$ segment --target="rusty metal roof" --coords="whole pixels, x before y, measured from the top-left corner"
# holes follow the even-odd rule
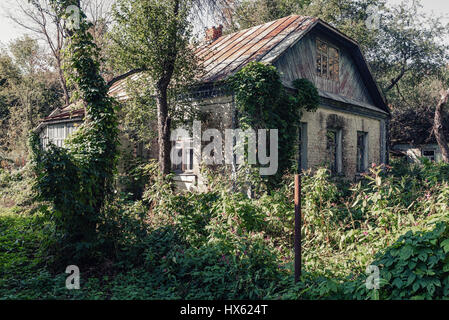
[[[305,34],[318,20],[317,18],[295,15],[287,17],[224,36],[219,38],[210,44],[198,49],[196,54],[204,70],[202,77],[202,82],[213,82],[222,80],[238,71],[251,61],[270,62],[282,53]]]
[[[65,120],[83,119],[85,115],[85,112],[83,107],[82,109],[72,110],[69,111],[63,110],[61,112],[54,115],[51,115],[43,119],[42,122],[46,122],[45,123],[49,122]]]

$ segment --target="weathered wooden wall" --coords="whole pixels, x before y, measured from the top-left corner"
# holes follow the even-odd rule
[[[287,85],[291,85],[292,81],[297,79],[304,78],[308,79],[314,83],[318,89],[327,92],[340,95],[354,100],[370,104],[374,104],[354,61],[348,50],[340,46],[332,39],[317,33],[317,31],[312,31],[284,53],[274,64],[281,73],[282,79]],[[340,77],[339,81],[329,80],[316,75],[316,60],[317,56],[316,47],[316,39],[317,37],[339,49],[340,53]]]

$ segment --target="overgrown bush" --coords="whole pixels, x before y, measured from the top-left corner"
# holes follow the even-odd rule
[[[293,177],[286,175],[281,187],[271,192],[260,193],[253,199],[231,189],[239,187],[219,177],[210,185],[207,193],[175,193],[170,177],[162,178],[157,173],[157,164],[149,164],[143,169],[150,182],[142,201],[117,200],[109,204],[104,212],[108,215],[99,226],[100,239],[111,254],[83,277],[81,292],[69,293],[63,288],[64,272],[50,269],[52,258],[45,255],[31,255],[37,248],[30,240],[25,246],[15,246],[11,241],[0,238],[4,245],[17,251],[19,262],[9,266],[3,262],[6,270],[21,269],[21,263],[35,259],[29,272],[22,277],[17,273],[3,274],[2,293],[12,298],[31,296],[36,297],[36,290],[43,290],[45,296],[76,299],[100,298],[105,299],[394,299],[440,299],[448,295],[448,220],[449,187],[443,165],[428,165],[401,167],[372,167],[361,181],[352,184],[344,183],[334,178],[324,169],[305,173],[302,180],[303,190],[302,205],[303,219],[303,276],[300,283],[293,284],[293,228],[294,224]],[[367,290],[365,283],[366,278],[365,269],[372,264],[380,267],[380,290]],[[40,237],[39,246],[45,247],[46,235],[54,233],[54,224],[47,220],[44,232],[36,223],[26,229],[34,234],[26,237]],[[18,230],[7,238],[12,239],[24,231],[20,224],[2,230]],[[21,291],[14,289],[14,283],[22,281]],[[42,280],[46,289],[37,284]]]
[[[53,146],[47,151],[41,149],[39,138],[35,133],[31,135],[30,141],[32,162],[36,177],[35,189],[37,193],[37,200],[51,203],[50,217],[55,222],[56,236],[58,240],[54,254],[58,256],[61,264],[72,264],[87,265],[97,262],[97,253],[103,249],[98,242],[97,226],[105,215],[105,208],[113,193],[113,185],[117,159],[118,131],[114,100],[108,96],[108,86],[100,74],[99,51],[90,32],[91,25],[81,9],[78,28],[67,25],[65,31],[69,36],[66,52],[65,68],[69,85],[73,85],[76,89],[74,97],[81,100],[86,112],[85,123],[67,140],[67,148],[60,148]],[[68,13],[63,9],[71,5],[78,5],[74,0],[53,0],[52,4],[62,20],[68,18]]]

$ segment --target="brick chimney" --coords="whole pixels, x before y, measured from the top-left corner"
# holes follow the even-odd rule
[[[214,26],[210,28],[205,28],[205,32],[206,34],[205,38],[205,42],[210,43],[214,42],[216,40],[222,36],[223,26],[224,25],[219,25],[219,27],[216,27]]]

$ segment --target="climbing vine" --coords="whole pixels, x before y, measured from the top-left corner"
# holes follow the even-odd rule
[[[297,144],[300,121],[304,111],[314,111],[318,107],[319,99],[318,92],[313,83],[305,79],[299,79],[293,82],[294,92],[288,92],[281,80],[278,71],[274,66],[253,62],[244,67],[229,80],[229,84],[235,95],[237,112],[238,126],[244,130],[249,128],[258,129],[279,129],[279,167],[277,175],[268,179],[271,184],[275,184],[284,173],[296,165],[295,156],[298,150]]]
[[[84,123],[80,128],[69,140],[65,149],[52,146],[46,151],[40,149],[39,142],[35,134],[30,140],[35,172],[37,177],[35,187],[38,192],[39,200],[52,203],[51,217],[56,223],[56,232],[59,236],[58,249],[61,257],[72,257],[80,263],[93,257],[86,255],[95,251],[93,247],[96,243],[98,226],[108,198],[112,193],[113,187],[113,181],[117,160],[118,133],[114,102],[108,95],[108,88],[99,71],[98,50],[89,31],[90,25],[86,20],[84,13],[80,10],[81,19],[79,25],[76,29],[68,30],[69,40],[66,52],[66,61],[65,70],[72,85],[77,89],[74,98],[83,101],[86,113],[86,118]],[[76,0],[53,0],[52,4],[64,15],[65,9],[69,6],[78,4]]]

